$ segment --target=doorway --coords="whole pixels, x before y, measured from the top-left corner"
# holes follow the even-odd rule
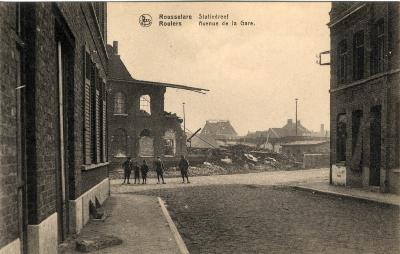
[[[16,134],[17,148],[17,189],[18,207],[19,229],[19,236],[21,240],[21,253],[27,253],[27,235],[28,217],[27,194],[27,187],[26,156],[26,141],[25,132],[26,128],[25,119],[25,85],[23,85],[24,74],[23,67],[23,59],[22,48],[18,47],[16,51],[16,118],[17,130]]]
[[[371,108],[370,132],[370,185],[375,186],[380,186],[380,179],[381,157],[381,106],[375,106]]]
[[[57,199],[58,227],[58,241],[60,242],[64,241],[69,232],[69,218],[68,214],[69,208],[69,198],[74,195],[73,192],[74,190],[69,183],[74,181],[74,173],[70,174],[74,168],[74,131],[73,127],[74,121],[73,113],[74,97],[74,49],[70,40],[67,39],[66,35],[59,32],[57,35],[57,63],[58,109],[58,164],[58,169],[56,173]],[[61,28],[57,30],[61,32]]]

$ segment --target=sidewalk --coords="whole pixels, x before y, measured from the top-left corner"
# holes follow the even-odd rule
[[[353,188],[342,186],[337,186],[331,185],[326,181],[322,182],[304,183],[295,185],[291,185],[296,189],[310,191],[326,194],[344,197],[381,203],[393,205],[400,206],[400,196],[395,194],[375,192],[370,191],[365,189],[357,188]]]
[[[157,197],[136,195],[114,194],[104,203],[104,208],[109,217],[104,221],[90,221],[83,229],[78,238],[90,237],[94,235],[111,235],[123,240],[121,245],[113,246],[91,252],[99,254],[111,253],[128,254],[132,253],[155,254],[163,253],[168,254],[176,254],[181,253],[167,220],[162,211]],[[64,254],[75,253],[80,253],[75,250],[75,241],[70,241],[67,248],[60,252]]]

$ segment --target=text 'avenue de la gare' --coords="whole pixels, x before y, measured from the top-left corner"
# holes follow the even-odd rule
[[[200,13],[197,17],[198,26],[205,27],[231,26],[254,26],[256,22],[243,20],[239,21],[231,20],[229,14],[206,14]],[[163,14],[159,14],[159,20],[158,25],[162,27],[178,27],[182,26],[186,23],[194,20],[194,16],[190,14],[177,14],[171,15]]]

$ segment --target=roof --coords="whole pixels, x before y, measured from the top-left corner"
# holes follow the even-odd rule
[[[295,141],[283,144],[280,145],[283,146],[295,146],[314,145],[318,145],[328,143],[331,141],[323,140],[303,140],[301,141]]]
[[[296,123],[289,119],[285,125],[281,128],[271,128],[268,130],[269,136],[269,138],[281,138],[291,136],[296,136]],[[297,129],[297,136],[304,136],[311,135],[311,131],[307,130],[298,120]]]
[[[238,135],[237,133],[231,124],[230,121],[226,120],[208,120],[202,130],[201,135],[209,137],[218,138],[237,137]]]
[[[196,92],[203,93],[203,94],[208,91],[210,90],[196,87],[182,85],[159,82],[151,81],[138,80],[134,79],[130,80],[119,79],[109,78],[110,81],[119,82],[130,83],[138,85],[152,86],[167,87],[179,89],[188,90]]]
[[[130,83],[138,85],[153,86],[167,87],[192,91],[200,93],[204,93],[210,90],[196,87],[174,84],[166,83],[151,81],[138,80],[133,78],[120,57],[120,55],[113,53],[113,48],[111,45],[107,45],[108,52],[110,53],[110,57],[108,67],[108,71],[109,81],[119,82]]]

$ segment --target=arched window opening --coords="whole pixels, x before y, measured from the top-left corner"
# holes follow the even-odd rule
[[[153,157],[154,155],[153,137],[152,136],[151,130],[147,129],[143,129],[141,133],[140,132],[139,143],[139,156],[142,157]]]
[[[172,130],[167,130],[164,135],[164,155],[167,156],[174,156],[176,153],[176,143],[175,132]]]
[[[126,100],[125,96],[122,92],[118,92],[115,94],[114,101],[114,114],[126,114]]]
[[[149,95],[142,95],[140,98],[140,110],[143,114],[144,113],[148,115],[151,115],[151,99]]]
[[[125,157],[127,156],[127,135],[125,130],[123,129],[117,129],[115,132],[113,138],[112,136],[113,155],[118,158]]]

